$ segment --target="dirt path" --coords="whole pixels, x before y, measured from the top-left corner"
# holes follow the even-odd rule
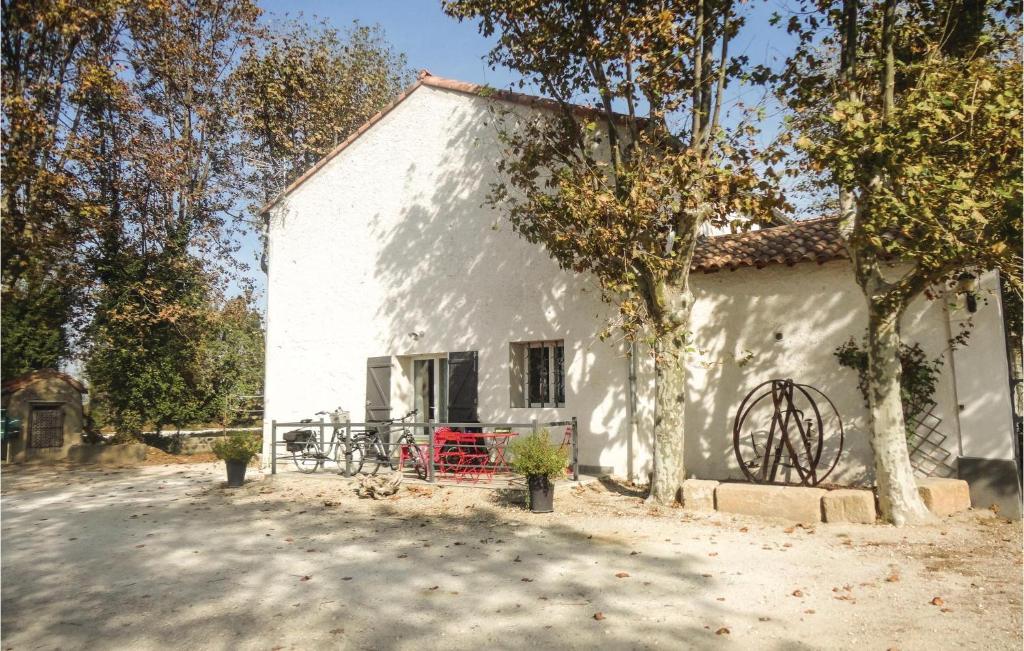
[[[676,509],[649,511],[630,487],[612,483],[559,489],[555,515],[532,515],[509,503],[510,495],[475,488],[405,488],[396,500],[357,500],[350,480],[325,475],[260,477],[238,490],[221,489],[222,467],[210,464],[120,470],[5,472],[2,477],[2,648],[123,649],[300,649],[325,647],[365,649],[588,648],[929,649],[955,647],[986,649],[1021,649],[1021,526],[977,512],[931,527],[908,529],[859,525],[802,527],[725,515],[692,516]]]

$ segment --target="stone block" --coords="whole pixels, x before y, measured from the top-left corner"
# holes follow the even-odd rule
[[[971,505],[969,486],[965,480],[930,477],[917,479],[918,491],[927,508],[934,514],[941,517],[969,509]]]
[[[711,480],[687,479],[682,483],[683,505],[683,509],[694,511],[715,511],[715,491],[721,482]]]
[[[831,523],[837,522],[870,524],[874,523],[876,519],[875,498],[873,492],[869,490],[840,489],[827,492],[822,499],[822,505],[825,521]]]
[[[716,506],[719,511],[733,513],[765,517],[771,517],[806,523],[822,522],[821,505],[822,497],[826,493],[824,489],[805,487],[732,483],[723,483],[716,489]]]

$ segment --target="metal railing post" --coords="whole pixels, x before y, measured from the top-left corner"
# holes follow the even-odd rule
[[[428,446],[427,473],[427,481],[431,483],[435,481],[434,465],[435,455],[435,430],[433,424],[428,424]]]
[[[579,481],[578,448],[578,419],[574,415],[571,420],[572,464],[573,481]]]
[[[352,477],[352,458],[351,435],[351,422],[345,422],[345,446],[344,450],[345,458],[345,465],[344,476],[348,477]]]
[[[532,418],[531,421],[531,430],[533,434],[537,434],[539,430],[538,426],[538,422],[536,418]]]
[[[320,451],[322,457],[318,460],[319,464],[323,464],[325,472],[326,470],[325,439],[324,417],[319,417],[319,429]]]
[[[270,453],[271,457],[271,473],[272,475],[276,474],[277,456],[276,453],[276,419],[272,420]]]

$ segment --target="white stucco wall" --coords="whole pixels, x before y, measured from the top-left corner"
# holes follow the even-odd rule
[[[479,350],[479,417],[485,421],[552,421],[578,416],[588,442],[581,456],[581,464],[612,466],[625,455],[623,400],[628,364],[621,346],[599,342],[595,336],[607,311],[590,282],[562,273],[544,251],[518,238],[484,203],[499,149],[485,99],[423,86],[294,192],[271,219],[269,256],[266,418],[289,421],[340,405],[351,411],[354,420],[363,420],[366,358]],[[509,342],[563,339],[566,345],[566,408],[526,409],[510,407],[508,352]],[[392,372],[392,403],[394,416],[411,407],[410,380],[400,374],[404,367],[396,362]]]
[[[637,430],[630,428],[627,394],[628,362],[622,343],[599,341],[595,336],[609,314],[591,281],[560,271],[541,248],[521,240],[484,202],[500,150],[485,99],[425,86],[416,91],[289,196],[273,213],[270,230],[267,337],[266,418],[289,422],[340,405],[363,420],[367,358],[393,354],[392,405],[395,416],[412,406],[409,366],[396,356],[479,350],[479,415],[482,421],[580,420],[581,464],[608,467],[643,480],[649,470],[653,396],[649,358],[639,359]],[[832,481],[866,484],[872,477],[865,411],[853,371],[839,368],[832,351],[851,336],[861,339],[866,322],[864,302],[845,262],[695,275],[694,343],[702,352],[689,359],[690,400],[687,413],[687,467],[692,475],[711,478],[740,477],[731,449],[732,419],[743,395],[762,380],[783,376],[817,386],[834,400],[847,429],[847,451]],[[510,408],[509,342],[564,339],[566,349],[566,407],[559,409]],[[952,361],[946,348],[951,318],[943,301],[918,301],[905,318],[905,337]],[[952,362],[946,364],[935,396],[950,450],[958,455],[962,443]],[[1003,341],[997,320],[975,316],[975,325],[985,322],[971,342]],[[996,394],[1007,386],[1003,374],[977,389]],[[971,436],[1009,439],[1009,422],[1004,430],[989,428]]]

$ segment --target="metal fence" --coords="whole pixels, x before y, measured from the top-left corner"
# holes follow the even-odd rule
[[[491,481],[497,476],[510,476],[508,445],[519,435],[547,430],[554,443],[566,450],[568,458],[567,472],[575,482],[579,479],[578,446],[578,420],[574,417],[563,421],[516,423],[399,422],[389,423],[332,423],[323,419],[294,422],[271,421],[270,474],[277,474],[279,464],[293,464],[309,473],[332,464],[341,475],[352,476],[368,465],[374,470],[383,464],[405,472],[412,471],[430,483],[446,477],[461,482]],[[374,450],[358,449],[352,444],[360,440],[373,440],[373,433],[379,434],[380,456]],[[297,431],[304,433],[290,441],[285,440],[285,435]],[[296,450],[307,437],[312,439],[302,453]],[[408,444],[410,434],[414,444]]]

